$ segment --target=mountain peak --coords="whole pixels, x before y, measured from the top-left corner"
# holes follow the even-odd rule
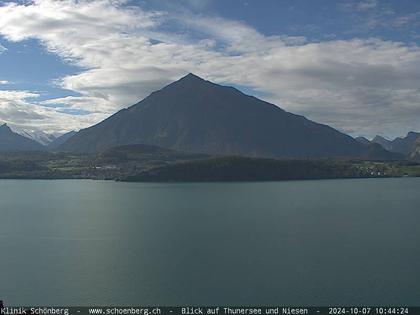
[[[16,133],[6,124],[2,124],[0,127],[0,152],[4,152],[8,151],[12,152],[17,151],[37,151],[43,149],[42,145],[31,139],[25,137]]]
[[[3,123],[5,124],[0,125],[0,130],[11,131],[10,127],[6,124],[8,123]]]
[[[200,90],[202,89],[206,89],[212,87],[217,86],[217,84],[215,84],[200,77],[192,73],[188,73],[188,74],[173,82],[164,87],[162,90],[181,91],[190,91],[187,93],[196,93]],[[151,93],[154,94],[156,93]]]
[[[411,137],[418,137],[420,134],[420,133],[411,131],[410,132],[409,131],[406,137],[406,138]]]
[[[179,82],[207,82],[204,79],[192,73],[189,73],[183,77],[182,78],[177,81]]]
[[[202,78],[198,76],[193,73],[189,72],[191,73],[189,73],[182,78],[196,79],[201,80],[205,80],[203,79]]]
[[[366,137],[360,136],[361,137],[356,137],[355,140],[356,140],[360,143],[366,145],[370,144],[370,142]]]

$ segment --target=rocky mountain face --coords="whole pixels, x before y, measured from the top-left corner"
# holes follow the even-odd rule
[[[385,138],[381,136],[378,135],[370,142],[375,143],[376,143],[380,145],[387,150],[390,151],[392,150],[392,141]]]
[[[282,158],[306,158],[341,157],[381,159],[394,159],[394,155],[381,148],[371,150],[351,137],[325,125],[316,123],[298,115],[287,112],[276,106],[251,96],[245,95],[235,88],[217,85],[190,74],[150,95],[138,103],[117,113],[96,125],[78,132],[57,149],[64,151],[84,153],[100,152],[116,146],[135,144],[148,144],[187,152],[226,155],[235,155]]]
[[[416,141],[414,145],[413,146],[412,150],[410,154],[410,158],[412,159],[420,162],[420,136]]]
[[[33,140],[45,146],[56,140],[57,137],[55,135],[44,132],[40,130],[34,129],[19,128],[13,126],[11,127],[12,131],[25,137]]]
[[[392,141],[392,147],[391,151],[399,153],[406,155],[410,154],[413,150],[415,146],[415,145],[420,137],[420,133],[413,132],[409,132],[406,137],[402,138],[396,138],[396,139]]]
[[[384,138],[380,136],[376,136],[372,141],[373,143],[377,143],[387,150],[392,152],[399,153],[405,156],[412,156],[415,152],[418,146],[420,139],[420,133],[414,132],[409,132],[406,137],[398,137],[393,140],[389,140]]]

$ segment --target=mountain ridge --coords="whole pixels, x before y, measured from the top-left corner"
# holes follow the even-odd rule
[[[378,135],[374,137],[374,139],[370,142],[379,144],[387,150],[393,152],[402,154],[405,156],[411,156],[416,149],[417,144],[420,139],[420,132],[409,131],[405,137],[398,137],[393,140],[390,140]]]
[[[302,116],[290,113],[273,104],[245,94],[233,87],[222,86],[203,79],[191,73],[153,93],[140,102],[119,111],[98,124],[82,130],[58,148],[63,151],[83,153],[99,152],[115,146],[134,144],[148,144],[187,152],[224,155],[240,155],[258,157],[283,158],[355,158],[367,155],[367,148],[348,135],[342,133],[327,125],[316,123]],[[392,159],[396,156],[377,148],[372,159]]]
[[[29,129],[13,126],[11,128],[13,132],[14,132],[39,143],[44,146],[46,146],[57,139],[57,136],[53,134],[47,133],[41,130],[37,129]]]
[[[11,151],[41,151],[45,148],[39,143],[34,140],[28,138],[17,133],[12,131],[12,129],[6,124],[2,124],[4,125],[0,125],[0,152]]]

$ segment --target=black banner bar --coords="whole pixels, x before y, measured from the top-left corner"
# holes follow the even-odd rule
[[[138,315],[235,315],[407,315],[420,315],[420,307],[382,306],[347,306],[343,307],[339,306],[315,307],[283,306],[216,306],[194,307],[183,306],[177,307],[139,306],[102,306],[80,307],[48,306],[1,306],[0,315],[17,315],[21,314],[40,315]]]

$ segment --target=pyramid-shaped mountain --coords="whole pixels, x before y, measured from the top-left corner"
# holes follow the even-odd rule
[[[387,159],[396,157],[385,150],[369,150],[353,138],[325,125],[319,124],[300,116],[289,113],[272,104],[244,94],[232,87],[221,86],[202,79],[191,73],[179,80],[153,93],[138,103],[117,113],[96,125],[80,131],[61,146],[60,150],[80,153],[99,152],[115,146],[131,144],[148,144],[182,151],[223,155],[238,155],[283,158],[355,157],[363,157],[375,153],[368,158]]]
[[[33,151],[44,150],[43,146],[39,143],[31,139],[25,137],[14,132],[6,124],[0,125],[0,152],[13,151]]]

